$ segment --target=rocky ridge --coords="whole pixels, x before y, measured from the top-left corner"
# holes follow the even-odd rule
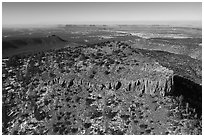
[[[135,49],[123,42],[112,41],[114,42],[106,42],[95,45],[72,47],[65,48],[37,54],[27,57],[13,57],[7,60],[3,60],[3,130],[3,134],[201,134],[202,96],[201,84],[198,82],[201,77],[198,73],[188,72],[180,73],[184,69],[181,64],[175,69],[171,63],[165,60],[154,51],[147,51],[139,49]],[[168,54],[175,58],[176,54]],[[196,71],[191,66],[191,71]],[[188,61],[195,61],[188,58]],[[197,66],[201,65],[196,61]]]

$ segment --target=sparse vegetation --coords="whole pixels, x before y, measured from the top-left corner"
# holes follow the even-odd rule
[[[114,39],[103,40],[98,43],[89,43],[86,46],[72,43],[66,47],[57,49],[48,49],[44,51],[35,52],[31,54],[20,54],[2,59],[2,130],[3,134],[28,135],[53,135],[58,134],[73,135],[77,134],[120,135],[134,134],[138,135],[145,134],[152,135],[157,134],[170,134],[174,135],[187,134],[194,134],[198,135],[202,134],[202,92],[201,88],[202,72],[201,61],[193,59],[188,56],[175,54],[163,51],[155,51],[136,48],[132,42],[125,41],[131,37],[123,37],[121,36]],[[57,35],[52,35],[50,39],[54,38],[61,42]],[[97,28],[97,26],[90,26],[91,30]],[[42,40],[37,40],[38,44]]]

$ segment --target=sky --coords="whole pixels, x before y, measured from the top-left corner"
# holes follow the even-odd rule
[[[188,21],[202,21],[202,2],[189,3],[191,2],[162,2],[164,3],[156,2],[151,3],[147,2],[142,3],[136,2],[127,3],[123,2],[112,3],[108,2],[98,3],[100,2],[95,3],[87,2],[84,3],[80,2],[73,3],[69,2],[43,2],[26,2],[3,2],[2,7],[2,25],[29,25],[36,24],[40,25],[68,24],[126,24],[130,24],[136,22],[158,22],[179,21],[183,22]]]

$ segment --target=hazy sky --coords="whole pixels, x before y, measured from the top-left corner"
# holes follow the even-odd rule
[[[147,2],[141,3],[136,2],[132,3],[122,3],[124,2],[116,3],[68,3],[70,2],[64,3],[40,3],[30,3],[32,2],[24,3],[13,3],[9,2],[7,3],[3,2],[3,11],[2,15],[3,21],[3,25],[26,24],[62,24],[66,23],[69,24],[104,23],[124,23],[138,21],[183,21],[188,20],[192,21],[197,20],[202,21],[202,3],[177,3],[179,2],[171,3],[160,3],[156,2],[152,3]]]

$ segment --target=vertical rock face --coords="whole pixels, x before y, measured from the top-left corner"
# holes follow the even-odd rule
[[[145,72],[144,69],[140,70],[138,69],[135,75],[134,71],[136,70],[133,70],[133,72],[128,72],[132,74],[132,76],[127,75],[123,77],[121,77],[119,82],[117,82],[116,88],[118,88],[118,84],[121,83],[122,83],[123,87],[128,91],[133,91],[139,94],[159,95],[164,96],[171,93],[173,89],[173,71],[161,66],[156,66],[158,67],[153,67],[152,70],[148,68]],[[149,71],[150,70],[152,71]]]

